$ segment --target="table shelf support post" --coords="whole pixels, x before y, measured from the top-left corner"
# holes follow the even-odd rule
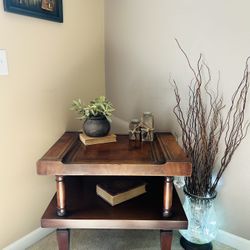
[[[68,229],[57,229],[57,238],[58,246],[59,250],[69,250],[70,248],[70,230]]]
[[[163,209],[163,216],[166,217],[170,217],[172,214],[172,208],[173,190],[173,179],[175,179],[171,176],[172,177],[167,176],[169,177],[165,177],[164,182],[164,186]]]
[[[161,230],[160,233],[161,249],[162,250],[171,250],[172,240],[172,236],[173,232],[171,231]]]
[[[66,212],[65,205],[65,190],[64,177],[62,176],[56,176],[56,181],[57,197],[57,215],[63,217],[61,216],[65,216]]]

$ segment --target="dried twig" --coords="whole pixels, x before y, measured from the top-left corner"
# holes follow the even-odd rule
[[[173,79],[174,90],[176,101],[176,105],[173,110],[182,131],[182,140],[185,151],[191,160],[193,167],[192,176],[185,178],[185,184],[188,191],[193,194],[201,196],[205,196],[214,192],[222,175],[229,164],[234,153],[246,135],[249,127],[249,122],[244,122],[244,118],[247,96],[249,88],[249,79],[248,62],[250,58],[247,58],[244,71],[243,78],[233,95],[227,116],[223,120],[222,112],[225,107],[222,97],[219,95],[218,86],[215,93],[208,88],[211,81],[211,74],[210,69],[207,64],[202,61],[202,55],[200,55],[195,69],[192,65],[186,53],[182,48],[177,39],[176,41],[178,46],[184,55],[193,74],[194,78],[189,86],[189,93],[188,108],[185,114],[181,105],[181,98],[177,84]],[[223,134],[224,138],[225,148],[221,159],[219,169],[214,180],[212,180],[212,175],[215,167],[215,163],[219,150],[219,145]],[[205,80],[205,74],[209,80]],[[204,101],[208,98],[208,104]],[[201,73],[205,70],[204,74]]]

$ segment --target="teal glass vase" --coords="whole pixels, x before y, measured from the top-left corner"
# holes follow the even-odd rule
[[[217,194],[216,192],[212,195],[207,195],[206,197],[202,197],[190,194],[184,187],[185,199],[183,206],[188,220],[188,230],[180,230],[181,235],[188,241],[195,244],[207,244],[214,240],[217,234],[218,230],[218,226],[214,204],[215,199]]]

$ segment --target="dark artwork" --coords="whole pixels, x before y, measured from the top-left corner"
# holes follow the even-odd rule
[[[4,7],[5,11],[11,12],[24,15],[40,18],[58,22],[63,22],[62,0],[4,0]]]

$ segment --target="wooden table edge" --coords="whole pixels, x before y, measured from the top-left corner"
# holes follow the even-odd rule
[[[102,219],[104,220],[96,219],[98,220],[92,219],[86,220],[74,219],[67,219],[67,228],[78,229],[134,229],[157,230],[172,230],[187,229],[188,225],[188,221],[171,221],[171,224],[169,224],[169,221],[155,220],[116,220]],[[45,219],[41,219],[41,228],[65,228],[65,224],[63,219],[51,219],[49,220]]]
[[[173,162],[169,161],[165,163],[161,164],[108,164],[85,163],[65,164],[60,161],[39,160],[37,163],[37,175],[60,175],[64,176],[81,175],[120,176],[125,176],[129,175],[134,176],[191,176],[192,170],[192,163],[187,161],[183,162]]]

